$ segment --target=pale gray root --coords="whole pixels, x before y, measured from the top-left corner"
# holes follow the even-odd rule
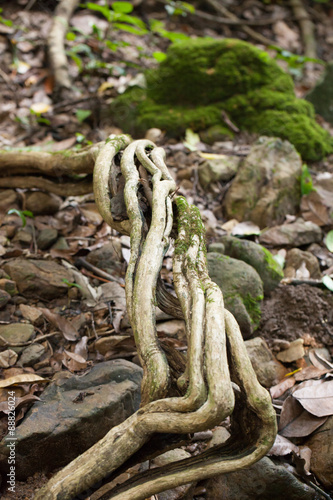
[[[56,8],[50,32],[47,40],[49,61],[54,78],[55,89],[59,90],[63,88],[68,89],[72,88],[68,70],[68,63],[64,43],[66,34],[68,30],[69,22],[72,15],[79,3],[79,0],[60,0]]]
[[[317,56],[315,33],[314,25],[308,13],[303,4],[302,0],[289,0],[294,14],[300,26],[301,30],[302,39],[304,46],[304,56],[311,58],[316,58]]]
[[[237,323],[231,314],[224,309],[222,291],[208,276],[205,253],[204,231],[199,211],[180,197],[176,199],[178,231],[174,256],[175,286],[186,323],[188,342],[187,366],[179,385],[183,390],[181,397],[167,397],[170,380],[169,365],[157,339],[155,324],[155,290],[164,253],[168,246],[173,224],[171,196],[176,187],[166,168],[163,151],[148,141],[137,141],[126,147],[121,160],[121,169],[126,181],[124,191],[128,217],[124,231],[131,230],[131,257],[126,278],[126,289],[129,314],[144,372],[141,409],[118,426],[110,430],[106,436],[53,477],[35,496],[35,500],[69,500],[116,470],[149,440],[154,433],[186,434],[208,429],[218,424],[229,415],[232,421],[240,420],[241,434],[224,448],[217,447],[199,456],[139,475],[110,492],[110,498],[120,500],[143,500],[151,495],[178,485],[246,467],[260,459],[272,446],[276,432],[276,420],[269,394],[258,382],[250,361]],[[97,203],[105,219],[115,228],[110,208],[110,192],[116,193],[116,189],[108,187],[108,179],[116,153],[127,145],[113,139],[102,149],[96,163],[94,182]],[[149,172],[153,186],[152,213],[149,223],[144,220],[139,199],[139,177],[137,167],[138,161]],[[236,383],[241,395],[235,398],[233,387]]]

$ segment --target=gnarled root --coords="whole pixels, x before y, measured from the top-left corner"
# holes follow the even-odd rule
[[[36,500],[69,499],[93,485],[118,468],[156,433],[168,433],[179,434],[192,433],[213,427],[230,415],[233,427],[238,426],[236,438],[232,438],[223,446],[216,447],[196,457],[188,459],[138,475],[110,492],[109,498],[123,500],[144,499],[151,495],[172,487],[245,467],[260,459],[272,446],[276,432],[275,414],[267,391],[260,386],[252,367],[237,323],[232,315],[224,308],[222,292],[208,277],[205,252],[204,232],[199,211],[180,196],[175,199],[177,224],[174,263],[174,283],[180,306],[186,325],[188,344],[186,368],[178,379],[179,397],[168,397],[171,382],[169,364],[157,338],[155,324],[155,306],[156,288],[164,254],[169,245],[170,235],[175,231],[171,198],[176,186],[164,163],[164,151],[149,141],[136,141],[127,146],[121,157],[121,172],[125,181],[124,196],[128,217],[120,221],[119,213],[112,211],[112,197],[119,197],[118,187],[122,186],[117,165],[118,154],[122,148],[118,139],[106,144],[97,157],[94,178],[96,201],[102,215],[111,226],[131,236],[131,255],[126,277],[126,292],[128,311],[144,373],[143,379],[141,408],[124,422],[109,431],[105,437],[53,477],[47,485],[37,493]],[[151,214],[145,218],[144,214],[149,203],[145,197],[151,183],[142,188],[137,166],[138,162],[150,173],[152,187]]]

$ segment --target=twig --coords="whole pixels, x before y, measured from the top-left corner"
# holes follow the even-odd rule
[[[91,271],[92,271],[103,278],[104,278],[110,281],[114,281],[120,284],[120,285],[124,285],[124,280],[120,278],[117,278],[106,272],[100,269],[92,264],[88,262],[82,257],[81,257],[76,260],[76,265],[78,265],[83,267]]]
[[[302,38],[304,45],[304,53],[306,57],[313,58],[317,58],[316,47],[316,42],[314,32],[314,26],[307,11],[306,10],[301,0],[290,0],[290,4],[297,19],[301,28]]]
[[[54,77],[56,90],[60,90],[64,88],[69,89],[71,88],[71,83],[68,71],[68,63],[65,51],[64,41],[70,19],[80,0],[61,0],[56,8],[52,26],[48,38],[48,51],[50,62]]]
[[[242,21],[235,15],[227,9],[217,0],[206,0],[207,3],[213,7],[216,11],[224,16],[229,19],[236,21],[240,25],[242,30],[254,39],[264,45],[274,45],[273,41],[258,33],[248,26],[242,25]]]

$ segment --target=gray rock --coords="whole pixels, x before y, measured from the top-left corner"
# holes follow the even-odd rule
[[[319,226],[309,221],[305,221],[301,218],[297,218],[295,222],[288,224],[272,227],[262,232],[259,238],[260,243],[261,243],[273,246],[279,246],[290,245],[297,247],[317,242],[321,242],[322,236],[322,232]]]
[[[13,323],[6,325],[0,325],[0,336],[4,338],[7,342],[11,344],[29,342],[27,341],[31,340],[34,334],[34,328],[31,324],[23,323]],[[14,350],[14,351],[18,353],[22,352],[23,347],[19,347],[11,346],[10,348]]]
[[[299,207],[300,197],[300,181],[302,162],[300,156],[289,142],[273,138],[261,137],[251,149],[250,153],[240,166],[233,182],[224,200],[224,207],[228,218],[236,218],[240,221],[250,220],[262,228],[283,222],[285,215],[296,213]]]
[[[311,252],[303,251],[297,248],[294,248],[288,251],[285,264],[284,276],[287,278],[295,278],[298,269],[300,269],[302,265],[304,265],[309,274],[309,278],[316,279],[321,279],[321,273],[319,264],[318,260]]]
[[[18,229],[12,241],[15,243],[18,243],[24,246],[30,246],[33,240],[33,237],[31,231],[28,226],[27,228],[22,228]]]
[[[210,244],[208,247],[208,252],[213,252],[223,254],[225,253],[225,247],[223,243],[219,242],[217,242]]]
[[[46,228],[42,230],[41,230],[37,238],[37,245],[39,249],[44,250],[45,250],[51,247],[53,243],[55,243],[57,239],[58,235],[58,231],[56,229],[52,228]]]
[[[257,377],[261,385],[268,388],[276,384],[285,376],[288,371],[280,362],[275,359],[264,340],[258,337],[245,341],[246,349]]]
[[[4,290],[1,290],[0,288],[0,310],[4,308],[7,304],[11,298],[10,294]]]
[[[41,395],[41,401],[36,402],[26,415],[23,421],[16,429],[16,472],[18,480],[24,480],[38,471],[46,473],[60,467],[64,466],[99,440],[113,427],[119,424],[131,415],[139,407],[142,370],[134,364],[124,360],[113,360],[94,366],[90,372],[83,376],[71,375],[59,378],[50,384]],[[0,473],[8,473],[8,441],[5,437],[0,444]]]
[[[31,366],[38,362],[45,352],[45,349],[43,345],[36,343],[34,343],[24,349],[19,360],[19,365],[22,366]]]
[[[276,466],[270,458],[265,457],[248,468],[214,477],[206,481],[205,486],[207,491],[206,498],[208,500],[226,499],[231,500],[280,500],[284,498],[290,500],[314,500],[316,497],[316,491],[304,484],[283,466]]]
[[[320,82],[306,95],[305,99],[311,102],[314,106],[316,112],[320,115],[327,121],[333,124],[333,60],[327,64],[325,72]]]
[[[63,200],[60,197],[53,194],[47,193],[40,191],[34,191],[26,193],[26,209],[31,211],[35,215],[52,215],[56,213],[59,209]]]
[[[64,237],[60,237],[55,243],[52,248],[55,249],[61,250],[65,250],[69,249],[69,246],[65,238]]]
[[[104,245],[100,248],[92,251],[90,253],[86,258],[87,261],[105,271],[112,273],[114,270],[121,269],[123,260],[121,247],[121,243],[119,239],[114,238],[109,242]]]
[[[235,156],[221,155],[221,158],[217,159],[208,160],[203,163],[198,170],[199,179],[201,186],[205,189],[212,183],[219,181],[227,181],[236,175],[237,170],[240,162],[240,158]]]
[[[225,250],[225,254],[231,257],[242,260],[253,267],[257,271],[263,282],[265,293],[269,293],[276,288],[284,276],[282,268],[275,260],[270,252],[262,246],[251,241],[230,236],[224,236],[219,239],[224,244]]]
[[[241,329],[244,338],[248,338],[259,324],[261,313],[260,305],[263,298],[263,285],[261,279],[256,270],[244,262],[218,253],[207,253],[208,272],[211,278],[221,289],[223,293],[226,308],[234,315]]]
[[[67,270],[62,266],[52,261],[33,260],[18,258],[8,262],[3,266],[5,270],[17,284],[19,293],[26,297],[50,300],[68,293],[68,286],[63,280],[65,279],[73,283],[73,276],[70,270]]]
[[[18,205],[19,196],[17,192],[13,190],[9,189],[5,189],[7,190],[1,190],[0,193],[0,209],[4,210],[8,210],[12,208],[19,208]]]

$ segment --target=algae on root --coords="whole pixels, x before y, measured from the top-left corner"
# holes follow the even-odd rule
[[[199,132],[217,126],[223,127],[218,131],[223,135],[232,137],[233,133],[223,120],[222,111],[226,111],[230,118],[240,129],[289,140],[306,161],[318,160],[333,151],[333,140],[328,133],[315,122],[313,104],[295,97],[293,79],[264,51],[246,42],[234,39],[215,40],[210,38],[199,38],[175,43],[169,47],[166,58],[157,69],[146,71],[147,89],[132,88],[114,100],[111,106],[114,122],[126,132],[140,136],[147,128],[156,127],[163,129],[171,136],[181,135],[187,127]]]

